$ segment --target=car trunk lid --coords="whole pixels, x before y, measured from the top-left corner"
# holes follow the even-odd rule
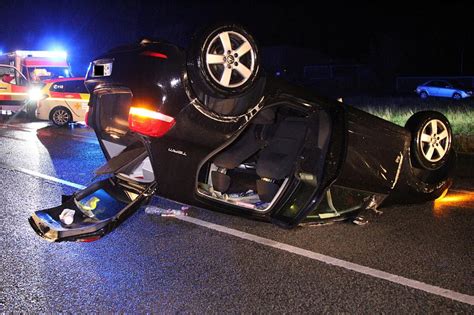
[[[70,196],[64,196],[60,206],[34,212],[29,221],[31,225],[38,235],[50,241],[91,241],[99,238],[111,231],[137,210],[148,200],[155,190],[156,182],[149,161],[148,154],[144,146],[139,142],[134,142],[113,157],[95,171],[96,175],[109,175],[110,177],[94,183]]]
[[[116,174],[111,177],[92,184],[84,189],[76,192],[70,196],[63,196],[63,203],[59,206],[34,212],[29,219],[30,224],[37,234],[46,239],[53,242],[66,241],[90,241],[98,239],[114,229],[137,210],[152,195],[156,185],[155,181],[148,183],[140,183],[120,174]]]

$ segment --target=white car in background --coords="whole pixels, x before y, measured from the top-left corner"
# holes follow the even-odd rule
[[[51,120],[57,126],[64,126],[72,122],[85,121],[85,117],[88,110],[89,94],[84,84],[84,78],[64,78],[44,81],[45,85],[41,88],[38,87],[34,90],[30,90],[30,99],[37,101],[36,118],[42,120]]]
[[[472,96],[472,91],[469,89],[464,87],[458,83],[444,80],[432,80],[426,82],[423,84],[418,86],[415,91],[422,99],[426,99],[429,97],[440,97],[451,98],[457,100],[468,98]]]

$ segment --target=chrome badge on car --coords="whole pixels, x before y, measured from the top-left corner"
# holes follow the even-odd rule
[[[177,150],[172,148],[168,148],[168,152],[174,153],[177,154],[184,156],[187,156],[187,153],[181,150]]]

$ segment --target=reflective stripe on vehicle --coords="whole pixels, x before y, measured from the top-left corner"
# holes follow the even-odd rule
[[[81,99],[81,95],[80,93],[56,92],[51,91],[50,94],[52,98],[69,99]]]

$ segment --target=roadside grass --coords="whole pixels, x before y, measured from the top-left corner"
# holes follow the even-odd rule
[[[404,126],[409,117],[415,113],[420,111],[433,110],[443,113],[450,121],[454,136],[454,147],[458,152],[474,153],[474,99],[458,101],[435,98],[423,100],[417,97],[362,97],[352,97],[344,99],[345,103],[355,106],[374,115],[399,125]]]

